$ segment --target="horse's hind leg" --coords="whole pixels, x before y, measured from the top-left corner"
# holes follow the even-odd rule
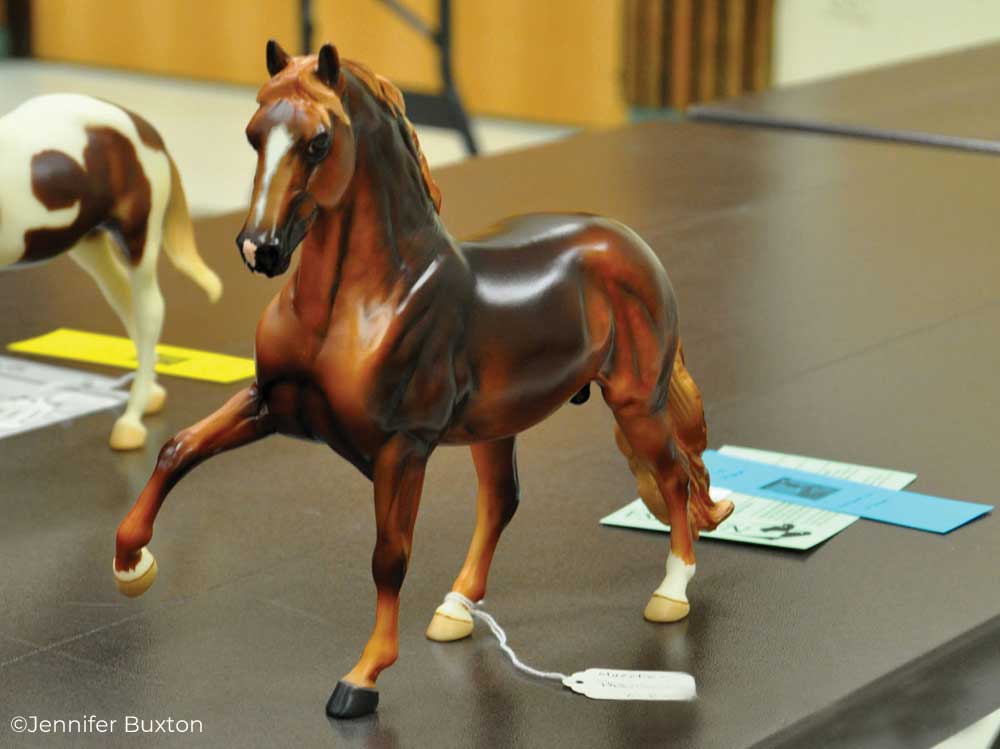
[[[138,365],[125,412],[118,420],[113,429],[110,441],[112,448],[122,450],[135,449],[145,444],[146,430],[141,421],[141,416],[152,407],[161,407],[166,393],[155,384],[156,347],[161,334],[164,310],[164,301],[157,282],[156,267],[160,244],[161,230],[158,223],[152,222],[152,215],[140,263],[129,269],[132,297],[132,309],[134,321],[134,333],[132,338],[136,348]]]
[[[647,604],[644,615],[649,621],[666,622],[678,621],[688,615],[690,607],[685,590],[695,571],[695,559],[692,534],[688,519],[689,480],[687,458],[675,443],[669,418],[665,409],[658,412],[644,412],[641,406],[630,408],[616,409],[616,439],[637,479],[640,495],[651,513],[670,527],[670,551],[666,566],[666,576]]]
[[[113,245],[111,239],[105,232],[98,230],[83,237],[68,253],[71,258],[90,275],[124,326],[129,337],[134,338],[135,327],[132,306],[132,298],[128,275],[116,254],[117,250]]]
[[[489,568],[502,531],[513,516],[518,505],[519,495],[515,453],[515,437],[472,445],[471,450],[478,476],[477,519],[474,533],[465,562],[451,590],[475,602],[485,597]],[[441,642],[462,639],[473,632],[473,619],[464,605],[452,600],[446,600],[436,611],[426,632],[429,639]]]
[[[122,323],[130,339],[138,346],[138,340],[130,278],[120,259],[120,253],[109,235],[102,231],[95,231],[80,240],[69,253],[70,257],[91,276]],[[154,381],[149,388],[149,395],[142,412],[146,414],[155,413],[162,409],[166,396],[165,390]],[[145,440],[125,439],[120,428],[118,435],[112,434],[112,446],[122,450],[141,446]]]

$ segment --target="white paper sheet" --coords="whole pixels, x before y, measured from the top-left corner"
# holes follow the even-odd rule
[[[0,439],[118,406],[127,401],[128,392],[115,387],[124,384],[125,378],[111,378],[62,367],[57,367],[0,355]]]
[[[857,520],[856,516],[814,509],[739,493],[714,487],[709,491],[715,502],[726,497],[736,505],[733,514],[714,531],[703,531],[700,536],[705,538],[800,550],[806,550],[828,539]],[[667,532],[669,528],[650,514],[641,499],[636,500],[602,519],[600,524]]]
[[[726,445],[719,449],[719,453],[745,459],[817,474],[894,490],[901,490],[917,479],[917,474],[887,469],[846,463],[738,446]]]

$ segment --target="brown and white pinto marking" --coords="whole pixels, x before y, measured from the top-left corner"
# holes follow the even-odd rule
[[[592,380],[598,383],[617,420],[617,438],[652,512],[673,527],[666,579],[645,608],[647,619],[670,622],[687,615],[686,583],[695,568],[691,532],[716,526],[733,508],[708,498],[708,477],[699,456],[707,443],[702,404],[680,354],[674,296],[665,272],[647,245],[626,226],[590,215],[531,215],[509,220],[474,241],[458,244],[438,219],[439,198],[396,89],[358,63],[340,60],[329,44],[316,56],[290,58],[272,41],[266,55],[272,79],[262,89],[246,134],[259,155],[250,214],[236,244],[250,269],[273,276],[286,270],[297,247],[301,258],[288,283],[264,311],[256,331],[257,381],[208,418],[174,437],[164,447],[147,486],[118,530],[115,569],[125,592],[138,595],[155,577],[155,563],[147,548],[156,515],[166,495],[183,475],[212,455],[278,432],[324,442],[373,480],[377,539],[371,564],[377,593],[374,631],[355,667],[338,683],[326,710],[343,718],[372,711],[377,701],[376,678],[397,659],[399,591],[406,573],[426,462],[438,444],[470,444],[479,479],[477,523],[466,561],[452,589],[475,601],[484,597],[490,563],[501,532],[518,506],[514,437],[571,400],[582,401]],[[449,601],[436,611],[427,635],[436,640],[458,639],[473,631],[469,613]]]
[[[161,243],[174,264],[206,291],[214,302],[221,293],[221,282],[197,254],[191,222],[178,172],[158,133],[140,116],[106,102],[79,95],[59,94],[33,98],[0,119],[0,266],[35,264],[65,252],[93,277],[137,348],[138,368],[125,412],[116,422],[109,440],[113,449],[136,449],[145,443],[146,431],[140,416],[161,410],[165,401],[166,391],[155,382],[155,349],[162,328],[163,300],[157,283],[156,268]]]

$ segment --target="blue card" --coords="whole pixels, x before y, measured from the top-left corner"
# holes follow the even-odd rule
[[[712,484],[734,491],[825,510],[855,515],[869,519],[939,533],[947,533],[993,510],[991,505],[940,498],[904,491],[890,490],[734,457],[709,450],[702,456],[710,472]]]

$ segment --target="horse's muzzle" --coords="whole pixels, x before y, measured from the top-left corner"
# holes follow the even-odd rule
[[[275,241],[258,244],[241,234],[237,239],[237,246],[240,251],[242,260],[251,271],[263,274],[268,277],[273,277],[284,273],[290,266],[291,252],[284,252],[279,242]]]
[[[311,227],[318,213],[317,204],[305,193],[301,193],[291,202],[289,210],[290,218],[276,234],[269,233],[262,236],[260,232],[245,227],[236,238],[236,245],[246,266],[252,271],[271,277],[282,274],[289,268],[294,251],[303,240]]]

